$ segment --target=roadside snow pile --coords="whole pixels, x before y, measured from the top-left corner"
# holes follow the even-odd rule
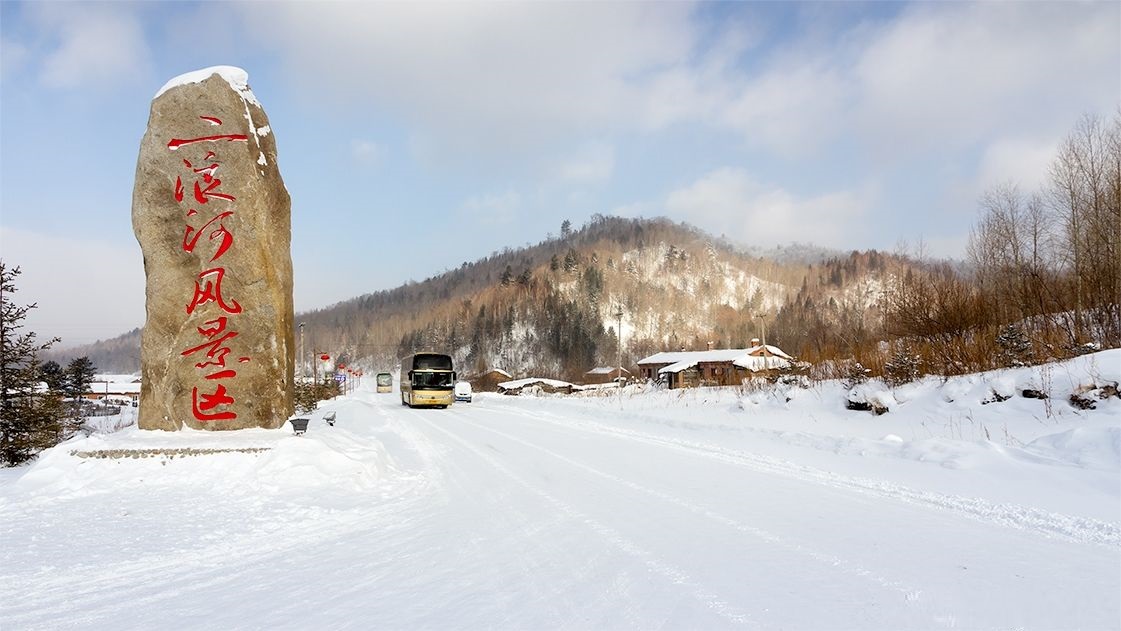
[[[1106,427],[1104,428],[1078,428],[1059,433],[1046,435],[1036,439],[1023,447],[1025,451],[1047,458],[1068,463],[1082,468],[1113,469],[1121,469],[1121,427]]]
[[[379,443],[360,439],[342,428],[295,437],[287,423],[279,430],[254,429],[225,432],[183,430],[179,432],[144,431],[134,428],[112,434],[73,439],[44,452],[16,483],[16,488],[30,494],[71,497],[101,493],[115,488],[204,485],[228,491],[260,490],[265,492],[325,486],[360,489],[369,488],[382,478],[387,467],[388,457]]]
[[[263,489],[278,491],[284,488],[329,486],[336,489],[346,489],[361,490],[371,488],[386,472],[388,457],[380,443],[361,439],[344,430],[336,429],[329,432],[310,436],[292,437],[278,442],[275,448],[263,455],[255,473],[255,482]]]
[[[786,455],[789,448],[810,448],[843,456],[889,457],[937,465],[949,469],[989,468],[1012,462],[1077,468],[1111,474],[1121,471],[1121,400],[1114,392],[1121,375],[1121,350],[1110,350],[1041,366],[1008,369],[944,378],[932,376],[891,388],[876,378],[847,389],[840,380],[814,383],[749,384],[743,387],[704,387],[667,390],[650,384],[629,387],[611,396],[556,396],[541,398],[540,405],[610,409],[634,423],[636,428],[663,428],[689,436],[698,431],[719,430],[730,440],[750,440],[753,451],[763,449],[757,439],[766,439],[776,454]],[[1093,401],[1092,409],[1070,399],[1076,393]]]
[[[898,403],[891,390],[884,383],[873,381],[855,385],[847,394],[847,410],[869,411],[878,416],[886,413]]]

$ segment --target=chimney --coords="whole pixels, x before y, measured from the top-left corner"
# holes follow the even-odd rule
[[[710,342],[707,342],[707,350],[711,351],[714,343],[712,341],[708,341]]]
[[[752,338],[751,341],[751,345],[752,347],[756,347],[760,346],[760,342],[759,338]]]

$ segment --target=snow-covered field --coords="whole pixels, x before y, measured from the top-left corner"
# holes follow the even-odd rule
[[[1095,410],[1079,410],[1067,401],[1077,387],[1121,381],[1121,351],[1108,351],[1061,364],[921,383],[869,394],[893,408],[883,416],[844,410],[845,391],[836,383],[807,389],[749,392],[732,389],[598,392],[579,397],[508,397],[485,395],[443,411],[401,408],[398,396],[364,390],[321,406],[304,437],[285,430],[226,433],[125,431],[74,440],[50,451],[29,467],[0,471],[0,629],[401,629],[434,628],[1091,629],[1121,628],[1121,398],[1098,399]],[[145,458],[94,458],[88,452],[123,449],[164,451]],[[1050,393],[1047,400],[1022,398],[1025,387]],[[339,420],[333,428],[321,420],[332,409]],[[184,449],[221,451],[185,456]]]

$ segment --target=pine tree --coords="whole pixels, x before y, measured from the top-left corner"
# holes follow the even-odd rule
[[[564,263],[564,269],[566,273],[571,273],[577,269],[578,265],[578,260],[577,255],[574,249],[570,248],[569,249],[565,256]]]
[[[88,357],[84,356],[72,359],[67,366],[64,375],[62,393],[72,402],[69,429],[76,430],[81,425],[82,417],[80,402],[84,394],[89,391],[97,369]]]
[[[19,267],[9,268],[0,260],[0,465],[13,466],[30,460],[34,455],[64,438],[60,423],[61,416],[56,397],[35,392],[41,380],[38,353],[49,348],[59,340],[55,338],[43,343],[37,343],[35,332],[19,333],[28,312],[37,306],[33,304],[21,306],[13,303],[11,297],[17,290],[15,280],[21,272]]]
[[[60,364],[52,360],[44,363],[40,368],[40,379],[47,384],[48,388],[52,390],[61,391],[66,377]]]
[[[906,348],[899,348],[884,365],[884,381],[889,387],[894,387],[915,381],[920,375],[920,358]]]
[[[1007,325],[997,337],[996,341],[1001,350],[999,358],[1002,365],[1006,367],[1021,367],[1029,364],[1032,352],[1032,344],[1021,327],[1014,325]]]

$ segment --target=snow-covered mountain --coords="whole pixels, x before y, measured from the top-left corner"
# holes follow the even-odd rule
[[[788,306],[812,309],[820,322],[813,333],[820,337],[824,328],[849,326],[847,320],[875,310],[891,261],[901,265],[900,259],[873,252],[843,254],[797,245],[767,250],[724,242],[690,226],[663,219],[627,219],[598,216],[577,231],[564,227],[559,235],[525,248],[503,250],[424,280],[354,298],[298,316],[306,324],[305,361],[323,351],[347,363],[373,370],[392,368],[399,356],[422,349],[450,352],[466,374],[497,366],[512,373],[575,379],[592,367],[618,362],[617,329],[621,323],[623,364],[630,365],[644,356],[664,350],[747,347],[752,338],[769,336],[768,340],[798,355],[811,340],[800,311],[784,311]],[[65,356],[87,355],[102,369],[127,371],[139,368],[131,350],[138,347],[138,331],[120,338],[60,353]]]

